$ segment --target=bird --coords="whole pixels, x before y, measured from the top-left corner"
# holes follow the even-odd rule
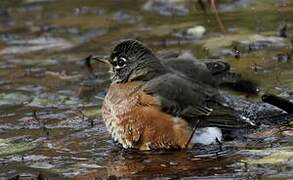
[[[254,122],[248,118],[241,116],[227,104],[225,99],[218,90],[218,85],[226,81],[231,81],[224,78],[220,78],[219,74],[226,74],[238,77],[236,74],[229,73],[230,67],[227,63],[221,62],[199,63],[195,61],[188,60],[176,62],[176,60],[164,61],[157,57],[152,50],[139,41],[131,39],[127,39],[121,41],[114,46],[108,58],[101,58],[96,56],[92,56],[88,58],[107,64],[109,68],[111,82],[102,106],[102,118],[106,126],[114,141],[121,145],[124,149],[153,150],[159,150],[182,149],[191,148],[194,143],[193,136],[194,132],[197,127],[217,127],[225,129],[239,129],[249,126],[255,126]]]

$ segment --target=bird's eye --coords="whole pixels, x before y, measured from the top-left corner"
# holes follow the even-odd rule
[[[126,60],[127,62],[126,58],[122,57],[119,57],[117,61],[117,66],[120,67],[120,68],[125,66],[126,64]]]

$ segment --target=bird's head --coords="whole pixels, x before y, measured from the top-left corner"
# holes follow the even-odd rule
[[[116,45],[112,51],[109,58],[103,59],[93,57],[93,59],[109,64],[110,68],[110,72],[112,75],[112,82],[117,83],[123,83],[136,80],[148,80],[161,73],[165,71],[165,70],[159,59],[155,56],[151,50],[145,46],[140,42],[136,40],[123,40]]]

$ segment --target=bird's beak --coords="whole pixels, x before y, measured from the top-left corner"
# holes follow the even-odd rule
[[[110,62],[108,61],[109,57],[105,57],[95,56],[90,56],[90,59],[93,60],[106,64],[110,65]]]
[[[90,55],[91,56],[89,56],[84,59],[83,60],[86,66],[90,73],[94,73],[92,72],[94,71],[92,66],[91,64],[92,59],[93,60],[104,63],[110,65],[110,62],[106,59],[110,59],[107,57],[102,57]]]

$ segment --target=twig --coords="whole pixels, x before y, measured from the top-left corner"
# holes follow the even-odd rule
[[[218,13],[218,11],[215,4],[215,0],[211,0],[211,4],[212,8],[215,13],[216,18],[222,32],[225,33],[226,32],[224,26]]]
[[[38,120],[39,124],[41,124],[40,120],[37,116],[36,111],[35,109],[33,112],[33,117],[37,122]]]
[[[93,129],[94,125],[94,120],[93,119],[86,116],[81,110],[78,109],[73,111],[75,115],[79,116],[79,118],[81,114],[82,121],[83,119],[84,121],[86,117],[90,122],[90,125]]]
[[[48,137],[50,133],[49,132],[49,131],[46,127],[45,123],[41,121],[42,120],[38,118],[37,113],[34,109],[33,114],[33,118],[38,122],[41,129],[45,132],[47,137]]]
[[[188,140],[185,145],[185,149],[189,146],[190,142],[192,139],[195,132],[199,125],[200,121],[201,120],[197,120],[195,124],[194,125],[192,132]]]

